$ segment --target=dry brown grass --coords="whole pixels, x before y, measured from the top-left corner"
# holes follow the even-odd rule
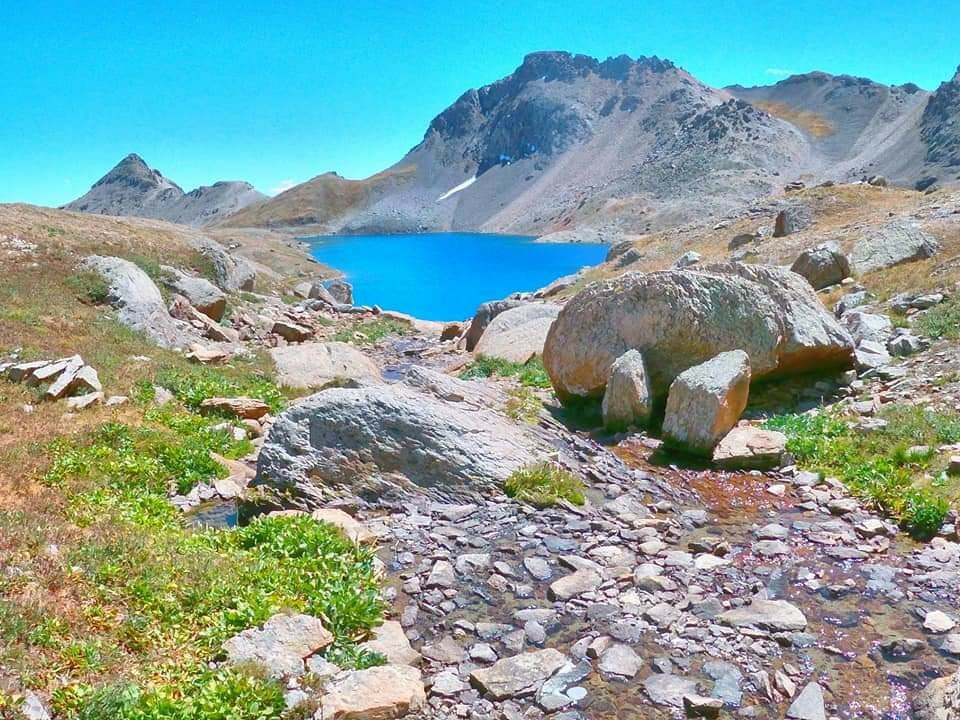
[[[819,114],[804,110],[793,108],[784,103],[759,101],[752,104],[776,117],[778,117],[791,123],[817,138],[827,137],[835,132],[835,127],[825,118]]]

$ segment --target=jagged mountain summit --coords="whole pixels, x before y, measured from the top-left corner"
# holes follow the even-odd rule
[[[432,121],[422,141],[394,166],[365,180],[347,180],[333,173],[323,174],[260,205],[243,210],[227,220],[228,225],[308,229],[323,232],[391,232],[450,229],[545,234],[570,228],[643,232],[723,212],[782,189],[789,182],[849,181],[882,174],[895,184],[921,188],[958,179],[960,146],[960,82],[955,78],[932,94],[914,85],[887,86],[865,79],[817,72],[792,77],[768,87],[712,89],[666,59],[622,56],[602,61],[561,51],[529,54],[513,74],[490,85],[467,92]]]
[[[157,170],[150,168],[139,155],[130,154],[91,187],[88,193],[66,205],[63,209],[106,215],[147,217],[188,225],[201,226],[220,220],[245,207],[264,201],[266,197],[247,182],[223,181],[186,192]]]
[[[339,232],[445,229],[540,233],[585,224],[596,218],[646,227],[664,224],[702,210],[704,203],[719,210],[770,192],[781,183],[780,173],[804,160],[805,140],[795,127],[703,83],[665,59],[623,56],[602,61],[562,51],[529,54],[513,74],[488,86],[467,92],[431,122],[422,141],[394,166],[364,181],[349,181],[327,173],[230,219],[230,225],[313,226]]]

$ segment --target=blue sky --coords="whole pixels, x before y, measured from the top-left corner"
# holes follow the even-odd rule
[[[127,153],[136,152],[186,189],[221,179],[246,179],[268,193],[332,169],[348,177],[364,177],[393,163],[420,140],[431,118],[467,89],[489,83],[512,71],[528,51],[562,49],[604,57],[621,54],[668,57],[710,85],[767,84],[789,73],[815,69],[866,76],[885,83],[913,82],[932,90],[960,64],[956,0],[811,2],[770,0],[683,2],[632,0],[524,0],[516,2],[340,0],[210,3],[180,0],[117,3],[8,0],[0,20],[0,201],[58,205],[77,197]]]

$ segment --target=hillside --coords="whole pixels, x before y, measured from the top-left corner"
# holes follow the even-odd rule
[[[151,168],[137,154],[130,154],[93,185],[86,194],[66,205],[64,209],[103,215],[132,216],[159,219],[186,225],[203,226],[222,219],[243,208],[264,201],[267,197],[256,190],[249,183],[236,181],[223,181],[186,192],[159,171]]]
[[[540,233],[594,221],[596,217],[643,227],[661,226],[710,208],[718,210],[773,191],[786,175],[801,171],[806,151],[803,136],[787,123],[705,85],[671,63],[657,58],[630,59],[624,56],[603,61],[560,51],[530,54],[513,74],[495,83],[466,93],[433,120],[420,143],[386,173],[363,181],[363,195],[344,207],[327,201],[331,176],[323,176],[272,200],[230,218],[229,225],[297,226],[304,217],[319,218],[329,232],[346,232],[442,229]],[[301,199],[312,191],[321,205],[291,209],[291,198]],[[335,181],[338,186],[352,188],[351,181]]]
[[[779,191],[790,182],[854,181],[877,175],[898,186],[924,188],[957,180],[959,109],[956,77],[932,93],[913,85],[886,86],[867,79],[816,72],[788,78],[772,86],[710,88],[666,59],[621,57],[602,61],[561,51],[529,54],[514,73],[492,84],[465,93],[431,122],[422,141],[394,166],[365,180],[346,180],[334,174],[321,175],[269,201],[231,216],[225,224],[335,233],[459,230],[543,234],[576,229],[576,238],[650,232],[699,218],[722,217],[737,207]]]

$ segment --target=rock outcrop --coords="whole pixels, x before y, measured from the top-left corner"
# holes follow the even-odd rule
[[[528,303],[517,307],[508,309],[497,315],[487,326],[474,349],[476,354],[522,364],[542,354],[545,341],[550,328],[561,309],[558,305],[542,303]]]
[[[917,260],[929,258],[939,252],[940,244],[938,240],[915,224],[896,220],[858,240],[854,245],[850,254],[850,264],[853,271],[860,275]]]
[[[361,494],[376,495],[390,491],[426,491],[442,496],[453,496],[502,482],[516,469],[549,454],[549,449],[522,426],[511,422],[491,408],[503,401],[480,384],[463,381],[418,367],[401,383],[353,388],[331,388],[304,399],[279,415],[259,456],[256,484],[270,485],[293,494],[305,505],[320,505],[327,491],[343,485]]]
[[[82,261],[81,268],[101,275],[108,284],[108,302],[117,310],[119,322],[136,331],[144,333],[164,348],[183,347],[199,338],[192,327],[171,317],[158,288],[147,274],[133,263],[120,258],[101,256],[89,256]]]
[[[578,397],[599,397],[603,393],[613,362],[629,349],[638,349],[644,357],[654,397],[664,398],[671,383],[681,372],[724,351],[742,349],[749,356],[753,379],[788,373],[845,368],[852,364],[853,345],[850,336],[824,308],[805,279],[785,269],[769,266],[726,263],[687,270],[629,274],[588,286],[564,307],[551,329],[544,350],[544,363],[559,397],[565,402]]]
[[[688,369],[679,375],[670,386],[663,425],[663,439],[670,445],[695,454],[709,455],[720,440],[736,425],[748,401],[751,373],[749,358],[745,352],[737,350],[722,353],[706,362]]]
[[[164,267],[163,271],[170,277],[166,284],[169,288],[187,299],[193,307],[213,320],[219,322],[223,316],[226,308],[226,296],[222,290],[204,278],[187,275],[171,267]]]
[[[376,383],[381,381],[381,372],[372,360],[352,345],[340,342],[327,342],[325,343],[304,343],[273,348],[269,351],[275,365],[279,384],[289,387],[300,389],[322,389],[330,385],[356,383]]]

